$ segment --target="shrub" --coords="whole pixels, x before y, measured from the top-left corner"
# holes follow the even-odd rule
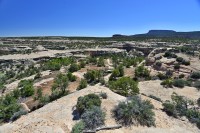
[[[176,108],[175,110],[175,105],[169,101],[167,101],[163,103],[163,107],[165,107],[163,109],[168,115],[176,117],[177,115]]]
[[[68,68],[69,72],[71,72],[72,73],[77,71],[81,68],[80,67],[78,64],[74,63],[72,65],[71,63],[69,70]]]
[[[105,117],[105,112],[102,111],[100,107],[94,106],[91,108],[86,110],[81,117],[85,125],[85,129],[86,129],[90,130],[95,129],[103,125],[104,125]]]
[[[200,81],[195,81],[193,86],[199,90],[200,90]]]
[[[68,72],[67,76],[69,80],[70,81],[72,82],[76,81],[76,76],[74,75],[70,72]]]
[[[184,74],[180,74],[179,77],[180,78],[184,78],[186,76]]]
[[[153,95],[149,95],[149,97],[155,100],[162,102],[162,100],[160,98]]]
[[[20,81],[20,83],[18,85],[18,87],[22,88],[20,89],[20,93],[22,97],[28,97],[33,95],[34,93],[33,81],[29,80],[24,80]]]
[[[43,94],[42,93],[42,88],[38,88],[36,94],[37,92],[37,98],[35,99],[41,99]]]
[[[72,131],[71,133],[83,133],[84,128],[85,130],[85,125],[83,121],[81,121],[77,123],[73,126]]]
[[[41,106],[48,104],[50,101],[50,97],[47,95],[43,96],[39,99],[39,102]]]
[[[125,96],[129,96],[139,93],[138,83],[130,78],[131,77],[122,77],[115,81],[110,81],[109,84],[109,88],[115,92],[121,95]]]
[[[60,91],[63,95],[66,91],[66,87],[67,88],[69,82],[68,79],[67,75],[62,74],[58,74],[55,79],[52,87],[52,92],[56,90]]]
[[[100,57],[97,63],[98,68],[99,67],[101,67],[105,66],[104,62],[104,58]]]
[[[83,89],[87,87],[87,81],[84,79],[83,78],[80,82],[79,86],[78,86],[77,90],[79,90]]]
[[[173,80],[171,79],[167,79],[163,81],[162,80],[161,85],[164,85],[162,86],[169,88],[167,87],[172,88],[173,86]]]
[[[177,57],[176,60],[178,62],[182,62],[184,59],[181,57]]]
[[[166,75],[169,79],[170,78],[173,76],[173,71],[169,70],[166,71]]]
[[[178,79],[174,80],[173,84],[175,87],[182,88],[185,86],[185,81],[181,79]]]
[[[174,69],[177,69],[175,70],[180,69],[180,65],[179,64],[175,64],[174,67]]]
[[[20,91],[17,87],[17,89],[14,89],[12,93],[13,93],[13,97],[16,99],[18,99],[21,95]]]
[[[165,74],[159,73],[158,73],[157,77],[161,80],[167,79],[168,78]]]
[[[17,102],[17,100],[13,97],[14,96],[10,94],[6,94],[6,95],[0,98],[0,123],[3,122],[8,122],[10,119],[14,114],[14,113],[19,111],[20,110],[20,106]]]
[[[194,72],[191,74],[191,78],[196,79],[200,79],[200,72]]]
[[[106,93],[101,92],[100,95],[100,97],[104,98],[102,99],[107,99],[107,97],[108,97]]]
[[[89,109],[93,107],[94,106],[101,106],[101,101],[98,95],[93,94],[89,94],[83,97],[82,96],[78,98],[78,100],[76,106],[77,111],[81,114],[85,112],[87,108],[88,109]]]
[[[120,74],[119,69],[114,69],[112,72],[112,73],[109,79],[109,80],[113,81],[111,80],[116,80],[118,76],[119,78]]]
[[[162,63],[160,62],[156,62],[156,66],[161,67],[162,65]]]
[[[195,123],[196,123],[197,127],[200,128],[199,126],[200,116],[200,112],[197,110],[193,108],[188,108],[188,105],[194,105],[193,101],[189,100],[182,96],[180,96],[175,93],[173,93],[171,97],[172,101],[173,102],[167,101],[164,103],[163,102],[164,110],[167,114],[172,116],[175,117],[182,116],[186,116],[189,120],[190,122]]]
[[[198,98],[197,103],[200,108],[200,98]]]
[[[146,78],[148,78],[150,75],[150,73],[148,69],[143,66],[140,66],[136,68],[135,71],[135,77]]]
[[[84,68],[86,64],[85,61],[82,60],[80,63],[80,67],[83,68]]]
[[[155,115],[153,111],[152,112],[153,106],[150,102],[151,101],[142,101],[140,97],[136,96],[133,96],[130,101],[122,102],[121,102],[115,107],[113,111],[114,117],[115,117],[117,122],[123,125],[128,126],[133,125],[131,124],[137,125],[139,124],[143,126],[155,126],[155,119],[154,117]]]
[[[20,111],[14,113],[14,115],[9,119],[12,121],[14,121],[21,117],[22,115],[26,115],[28,112],[24,110],[20,110]]]
[[[88,83],[94,83],[92,84],[97,83],[98,83],[103,76],[103,75],[102,71],[98,70],[88,70],[86,74],[84,74],[84,76]]]
[[[187,66],[190,65],[190,61],[183,60],[182,64]]]

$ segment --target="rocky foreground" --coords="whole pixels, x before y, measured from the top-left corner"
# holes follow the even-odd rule
[[[121,101],[126,100],[126,98],[114,93],[107,88],[97,85],[95,86],[90,86],[85,89],[78,91],[67,96],[63,97],[58,100],[48,104],[41,108],[22,117],[15,122],[6,124],[0,127],[0,133],[69,133],[74,125],[77,121],[73,120],[73,113],[77,100],[78,96],[83,96],[92,93],[98,94],[102,92],[107,93],[108,97],[107,99],[102,99],[102,107],[106,114],[106,123],[105,121],[106,126],[112,126],[117,124],[112,116],[111,109]],[[194,133],[198,133],[199,129],[195,125],[191,124],[188,120],[183,118],[181,119],[177,119],[170,117],[164,112],[162,110],[162,103],[159,102],[144,96],[140,96],[144,99],[150,99],[155,108],[154,110],[156,119],[156,127],[150,127],[152,128],[134,126],[125,128],[125,127],[119,129],[113,130],[103,131],[99,131],[99,133],[132,133],[130,132],[139,133]]]

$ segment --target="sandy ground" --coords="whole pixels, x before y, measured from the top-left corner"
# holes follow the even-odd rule
[[[200,97],[200,90],[199,92],[196,88],[192,87],[185,86],[184,88],[175,88],[177,87],[170,88],[166,88],[159,84],[162,82],[159,80],[154,80],[152,81],[147,81],[139,82],[139,85],[140,93],[143,93],[147,95],[152,95],[156,96],[160,98],[164,101],[166,100],[170,100],[171,99],[171,95],[174,91],[175,92],[180,95],[184,96],[192,100],[196,100],[195,101]]]
[[[43,107],[22,117],[15,122],[6,124],[0,127],[0,132],[7,133],[40,133],[69,133],[74,125],[77,121],[73,120],[73,110],[76,104],[78,96],[83,96],[92,93],[98,94],[101,92],[107,92],[108,98],[102,100],[102,108],[106,113],[106,118],[105,125],[108,126],[112,125],[116,125],[116,123],[112,116],[111,109],[112,111],[113,107],[119,103],[119,101],[123,101],[127,98],[114,93],[107,88],[97,85],[95,86],[90,86],[85,89],[76,92],[50,103]],[[140,127],[133,126],[128,128],[124,127],[120,129],[105,131],[99,131],[99,133],[136,133],[162,133],[160,132],[169,133],[198,133],[199,131],[196,126],[192,125],[188,121],[184,121],[169,117],[161,110],[162,107],[160,102],[150,99],[142,95],[142,99],[148,99],[152,102],[155,107],[154,111],[156,115],[156,127],[150,127],[152,128],[144,127]]]

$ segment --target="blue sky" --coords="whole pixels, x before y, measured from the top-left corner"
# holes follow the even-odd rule
[[[38,36],[47,35],[54,36],[52,35],[75,36],[110,36],[117,33],[130,35],[131,34],[144,33],[151,29],[167,29],[181,31],[200,31],[200,0],[0,0],[0,36]]]

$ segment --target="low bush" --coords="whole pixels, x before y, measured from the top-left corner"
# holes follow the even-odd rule
[[[149,97],[155,100],[162,102],[162,100],[160,98],[153,95],[149,95]]]
[[[182,63],[184,65],[189,66],[190,65],[190,61],[183,60]]]
[[[67,76],[69,80],[69,81],[73,82],[76,81],[76,76],[74,75],[70,72],[69,73],[68,71]]]
[[[104,98],[102,99],[107,99],[107,97],[108,97],[106,93],[101,92],[100,95],[100,97]]]
[[[135,77],[146,78],[148,78],[150,75],[150,73],[148,69],[143,66],[140,66],[136,68],[135,71]]]
[[[186,82],[184,80],[180,79],[175,79],[177,80],[174,80],[173,84],[175,87],[182,88],[184,87]]]
[[[9,119],[12,121],[14,121],[21,117],[22,115],[26,115],[28,112],[24,110],[20,110],[20,111],[14,113],[14,115]]]
[[[104,125],[105,117],[105,112],[102,111],[100,107],[94,106],[88,109],[83,113],[81,117],[83,122],[84,122],[85,126],[85,129],[90,130],[91,130],[95,129]]]
[[[196,79],[200,79],[200,72],[194,72],[191,74],[191,78]]]
[[[160,62],[156,62],[156,66],[159,67],[163,66],[162,65],[162,63]]]
[[[80,70],[80,66],[78,64],[74,63],[72,64],[71,64],[68,70],[70,70],[68,71],[72,73],[77,71]]]
[[[149,126],[155,126],[155,119],[154,117],[155,115],[152,109],[154,108],[150,101],[144,100],[146,101],[141,100],[141,98],[137,96],[133,96],[130,101],[122,102],[121,102],[114,108],[113,113],[115,118],[117,122],[123,125],[128,126],[132,125],[132,124],[136,125],[140,124],[139,125],[151,127]]]
[[[83,113],[88,109],[92,108],[94,106],[99,106],[100,108],[101,104],[101,101],[98,95],[93,94],[89,94],[83,97],[82,96],[78,98],[78,100],[76,106],[77,111],[81,114]]]
[[[19,88],[21,88],[20,91],[21,97],[28,97],[33,95],[34,93],[33,81],[29,80],[21,80],[19,84],[18,85]]]
[[[193,101],[189,100],[186,98],[182,96],[180,96],[175,93],[173,93],[171,97],[172,101],[167,101],[163,103],[163,108],[164,106],[163,110],[169,115],[178,118],[176,117],[186,116],[190,122],[195,123],[196,123],[197,127],[200,128],[199,126],[200,118],[200,112],[197,110],[193,108],[188,108],[189,106],[194,105]]]
[[[77,90],[79,90],[83,89],[87,87],[87,81],[84,79],[83,78],[80,82],[79,86],[78,86]]]
[[[184,60],[182,57],[178,57],[177,56],[176,61],[180,63],[181,62]]]
[[[162,85],[167,88],[172,88],[173,86],[173,80],[171,79],[167,79],[163,81],[162,80],[161,85]]]
[[[200,81],[195,81],[193,86],[199,90],[200,90]]]
[[[77,123],[73,126],[72,131],[71,133],[83,133],[84,128],[85,130],[85,125],[83,121],[81,121]]]
[[[160,73],[159,72],[157,76],[160,80],[164,80],[168,78],[165,74]]]
[[[127,97],[128,96],[134,95],[138,93],[139,93],[138,83],[129,77],[122,77],[115,81],[109,81],[109,88],[113,91],[119,94]]]
[[[180,70],[180,65],[179,64],[175,64],[174,67],[174,69],[178,70],[179,68]]]

